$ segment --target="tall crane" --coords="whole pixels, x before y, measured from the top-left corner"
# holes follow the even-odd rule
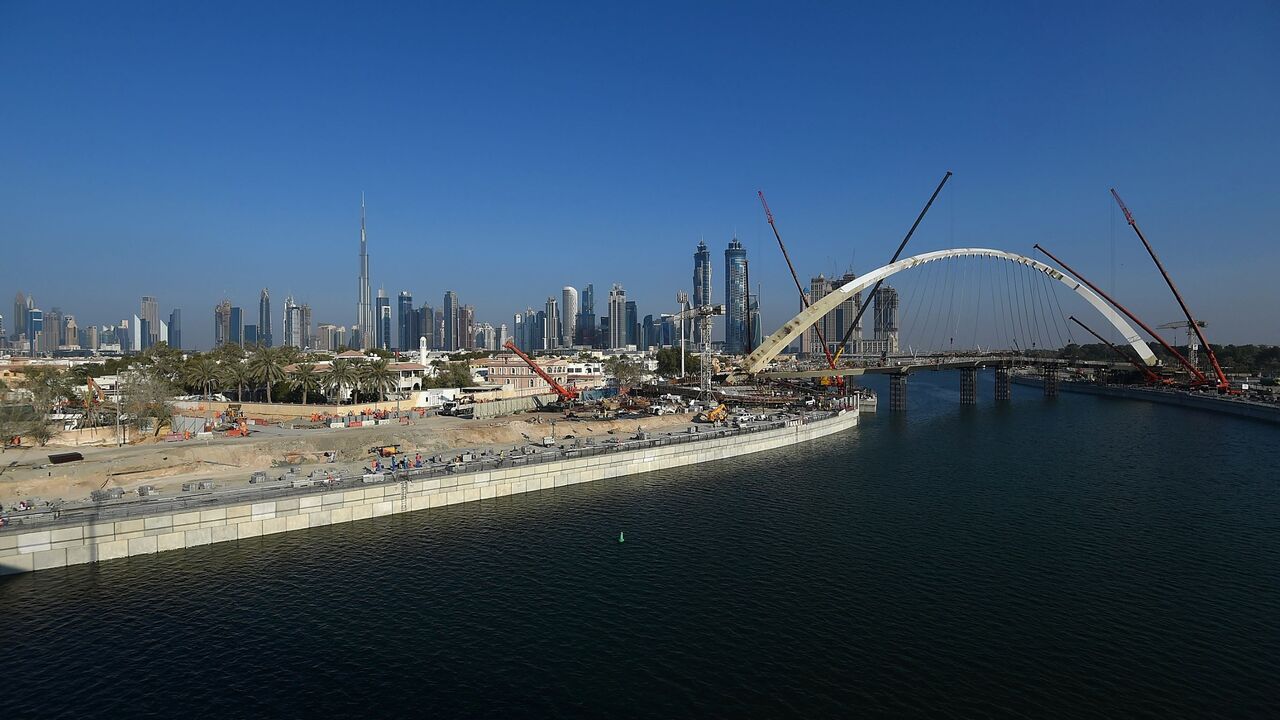
[[[1162,383],[1162,379],[1158,376],[1145,365],[1140,362],[1100,335],[1091,328],[1073,316],[1069,316],[1069,320],[1075,323],[1087,331],[1136,368],[1142,373],[1147,381],[1156,384]]]
[[[683,323],[687,320],[694,319],[700,323],[701,334],[700,385],[700,399],[711,400],[711,343],[712,321],[714,317],[726,314],[724,304],[689,307],[679,312],[674,319]]]
[[[802,307],[806,309],[810,306],[808,297],[804,291],[776,225],[775,220],[768,205],[762,190],[758,190],[758,196],[766,215],[766,219],[772,230],[779,245],[800,297]],[[835,357],[833,356],[821,329],[815,326],[814,329],[822,347],[826,359],[830,368],[835,369],[836,365]],[[843,388],[843,378],[836,375],[836,383]]]
[[[1187,321],[1175,321],[1156,326],[1160,329],[1185,329],[1188,350],[1187,355],[1189,361],[1193,364],[1198,364],[1198,357],[1199,343],[1195,334],[1192,329],[1192,324]],[[1196,321],[1197,325],[1202,328],[1207,326],[1204,321]]]
[[[1190,327],[1195,333],[1200,344],[1204,349],[1211,363],[1218,381],[1218,390],[1223,391],[1230,391],[1230,384],[1221,367],[1212,347],[1208,342],[1201,329],[1204,325],[1198,324],[1154,250],[1143,234],[1130,211],[1113,187],[1110,192],[1123,212],[1128,223],[1132,227],[1153,260],[1179,304]]]
[[[504,344],[504,348],[513,352],[519,357],[541,378],[548,383],[556,394],[565,402],[570,402],[578,398],[578,392],[564,387],[545,371],[530,357],[519,349],[511,339]]]

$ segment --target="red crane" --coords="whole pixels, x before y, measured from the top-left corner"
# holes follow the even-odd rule
[[[504,348],[512,351],[519,357],[540,377],[549,384],[556,394],[565,402],[576,400],[579,394],[575,391],[564,387],[538,365],[533,359],[523,352],[515,345],[513,341],[509,340],[505,343]]]
[[[1091,328],[1073,316],[1069,316],[1069,320],[1075,323],[1087,331],[1140,371],[1148,381],[1153,384],[1162,384],[1164,381],[1146,366],[1123,351],[1114,344],[1110,342],[1096,332]]]
[[[1189,325],[1193,329],[1210,360],[1218,381],[1218,389],[1222,391],[1230,390],[1230,384],[1224,373],[1214,352],[1204,335],[1200,325],[1192,316],[1189,309],[1151,245],[1147,240],[1137,224],[1132,214],[1113,187],[1110,192],[1123,212],[1128,223],[1134,230],[1155,263],[1183,311]]]

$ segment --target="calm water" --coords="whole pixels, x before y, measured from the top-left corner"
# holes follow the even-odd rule
[[[0,579],[0,709],[8,716],[140,717],[379,716],[766,716],[1280,717],[1280,431],[1268,425],[1153,405],[1069,395],[1047,402],[1034,390],[1016,387],[1012,405],[995,408],[987,376],[978,408],[958,407],[955,375],[913,376],[906,419],[882,414],[856,430],[785,451],[481,503],[182,552]]]

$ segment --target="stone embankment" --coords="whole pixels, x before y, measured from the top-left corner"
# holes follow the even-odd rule
[[[717,460],[785,447],[839,432],[857,425],[857,408],[837,414],[826,413],[745,427],[621,442],[616,447],[602,446],[574,448],[499,464],[416,470],[366,485],[363,478],[346,479],[342,487],[288,489],[276,492],[286,496],[129,516],[127,507],[93,517],[65,517],[51,522],[47,528],[13,527],[0,531],[0,574],[11,574],[128,557],[414,511]]]

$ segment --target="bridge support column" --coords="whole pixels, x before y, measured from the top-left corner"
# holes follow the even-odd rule
[[[907,378],[906,374],[892,374],[890,378],[889,406],[891,412],[904,412],[906,409],[906,382]]]
[[[960,404],[965,405],[976,405],[976,385],[977,367],[964,367],[960,369]]]
[[[1049,363],[1044,366],[1042,372],[1043,389],[1045,397],[1056,397],[1058,393],[1058,370],[1055,364]]]
[[[997,367],[995,370],[995,388],[994,397],[997,402],[1009,401],[1011,399],[1009,370],[1005,367]]]

